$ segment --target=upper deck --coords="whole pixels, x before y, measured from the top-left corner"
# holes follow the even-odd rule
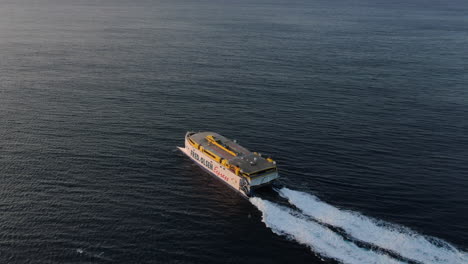
[[[242,173],[250,175],[276,168],[276,165],[274,161],[270,159],[268,160],[255,153],[250,152],[249,150],[241,146],[235,142],[223,136],[213,132],[198,132],[200,133],[188,134],[188,138],[200,145],[204,149],[225,160],[231,165],[239,167]]]

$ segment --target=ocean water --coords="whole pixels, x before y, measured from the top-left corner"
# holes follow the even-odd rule
[[[105,0],[0,0],[0,263],[467,263],[468,239],[468,5],[466,1],[301,0],[207,1]],[[235,139],[251,150],[271,154],[277,161],[282,177],[277,201],[261,196],[248,201],[210,176],[177,151],[187,130],[211,130]]]

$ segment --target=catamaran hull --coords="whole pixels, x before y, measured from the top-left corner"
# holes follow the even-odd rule
[[[182,147],[178,147],[179,150],[186,155],[191,159],[199,166],[213,176],[217,178],[245,197],[251,197],[251,192],[247,190],[242,190],[241,186],[242,180],[241,178],[228,170],[219,164],[215,162],[211,161],[211,160],[208,156],[196,149],[189,146],[184,148]]]
[[[185,147],[178,147],[180,151],[190,158],[198,165],[212,175],[222,181],[245,197],[249,197],[252,196],[252,190],[262,187],[271,186],[272,182],[279,178],[277,170],[252,177],[246,177],[239,175],[240,173],[231,167],[221,162],[219,157],[217,157],[211,153],[211,156],[206,153],[206,149],[204,150],[202,146],[195,144],[189,137],[195,133],[191,132],[187,132],[185,139]]]

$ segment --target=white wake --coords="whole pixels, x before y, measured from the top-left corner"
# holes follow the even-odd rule
[[[295,240],[300,243],[309,246],[315,252],[322,256],[335,259],[343,263],[356,264],[365,264],[386,263],[384,264],[403,263],[386,255],[370,250],[358,247],[357,245],[349,241],[344,240],[343,237],[329,229],[313,221],[309,220],[304,216],[299,215],[290,209],[260,198],[250,198],[251,203],[255,205],[263,214],[262,218],[267,227],[271,228],[273,232],[279,235],[283,235]]]
[[[287,188],[282,188],[279,192],[281,196],[289,200],[290,203],[298,208],[305,214],[323,223],[342,228],[348,234],[357,239],[394,252],[406,258],[418,261],[424,263],[447,264],[468,264],[468,255],[464,252],[458,250],[447,242],[437,239],[430,239],[406,228],[368,217],[356,212],[339,209],[322,201],[315,196],[307,193],[291,190]],[[437,241],[437,244],[431,243],[431,241]]]

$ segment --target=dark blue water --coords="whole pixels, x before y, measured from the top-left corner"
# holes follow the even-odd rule
[[[184,1],[0,0],[0,263],[335,263],[296,241],[275,234],[262,223],[262,214],[249,202],[204,172],[176,150],[187,130],[212,130],[235,139],[250,149],[272,154],[279,164],[283,185],[295,190],[314,194],[330,204],[410,228],[420,234],[444,239],[462,251],[468,251],[468,4],[463,1],[303,1],[264,0],[260,1]]]

